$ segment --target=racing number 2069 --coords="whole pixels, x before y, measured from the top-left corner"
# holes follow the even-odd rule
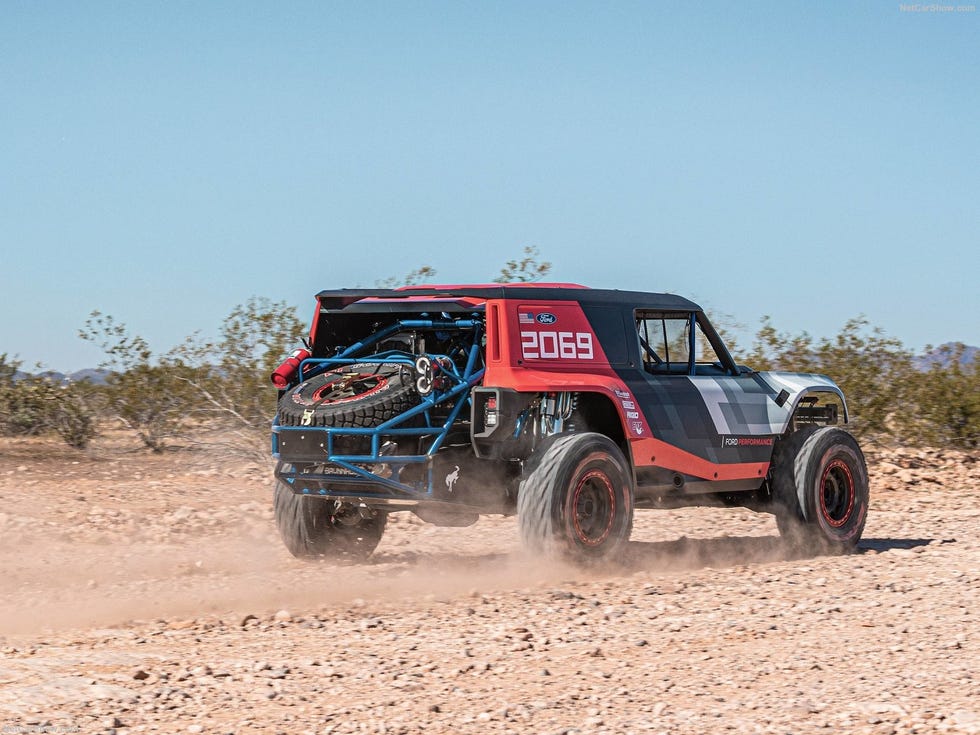
[[[593,341],[592,334],[587,332],[522,331],[521,336],[522,355],[524,359],[565,359],[592,360],[594,356]]]

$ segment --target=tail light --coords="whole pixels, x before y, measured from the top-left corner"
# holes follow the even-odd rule
[[[484,419],[484,425],[488,428],[497,426],[498,420],[497,401],[496,397],[491,397],[487,399],[485,406]]]

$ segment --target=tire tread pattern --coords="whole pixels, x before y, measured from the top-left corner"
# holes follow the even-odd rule
[[[350,526],[334,523],[327,509],[327,501],[296,494],[284,482],[277,482],[274,491],[273,505],[276,525],[286,548],[294,557],[306,559],[325,557],[363,560],[371,554],[380,542],[387,523],[387,515],[383,514],[354,526]]]
[[[313,410],[313,417],[310,426],[321,427],[337,427],[370,428],[381,424],[419,404],[419,398],[410,375],[403,365],[386,363],[380,365],[363,363],[352,365],[341,370],[331,371],[310,378],[284,394],[279,403],[279,420],[282,425],[301,426],[304,411]],[[385,375],[389,382],[385,390],[335,403],[324,403],[313,406],[303,406],[294,402],[292,397],[295,393],[311,390],[323,383],[327,378],[341,372],[352,372],[356,370],[375,372]]]
[[[863,514],[867,509],[868,475],[864,456],[852,435],[836,426],[819,427],[813,426],[800,429],[781,441],[774,452],[773,467],[773,499],[777,527],[784,538],[839,551],[851,548],[856,544],[864,525],[864,517],[860,518],[858,531],[851,539],[842,541],[828,536],[822,531],[815,499],[810,497],[811,485],[816,481],[810,471],[816,471],[823,455],[837,444],[847,446],[854,454],[857,460],[855,483],[856,502],[863,506]]]
[[[540,552],[550,555],[569,555],[569,547],[556,520],[563,500],[559,492],[581,457],[587,454],[590,445],[600,444],[612,461],[618,464],[627,482],[631,482],[631,474],[624,458],[616,445],[604,435],[592,433],[573,433],[554,437],[536,450],[530,461],[529,472],[521,483],[517,500],[517,514],[521,539],[526,548],[533,552]],[[626,506],[625,526],[605,545],[598,555],[605,556],[629,539],[633,522],[632,488],[627,502],[617,495],[617,508],[622,505]],[[580,554],[577,560],[585,561]]]

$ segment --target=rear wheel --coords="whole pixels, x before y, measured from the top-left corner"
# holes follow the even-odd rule
[[[782,536],[791,542],[821,550],[845,552],[854,548],[861,536],[866,521],[869,499],[869,483],[865,459],[857,442],[847,431],[834,427],[802,429],[781,440],[774,453],[772,482],[774,509],[777,525]]]
[[[519,526],[523,542],[530,550],[551,552],[581,560],[606,558],[622,550],[629,538],[632,527],[634,496],[631,474],[623,454],[613,441],[601,434],[582,433],[560,436],[541,449],[539,456],[531,458],[532,468],[520,486],[517,505]]]
[[[287,483],[277,481],[274,493],[274,511],[276,523],[283,542],[292,555],[298,558],[327,558],[351,561],[361,561],[370,556],[381,540],[387,521],[387,514],[380,513],[368,518],[361,517],[355,508],[348,513],[337,514],[332,500],[294,493]]]

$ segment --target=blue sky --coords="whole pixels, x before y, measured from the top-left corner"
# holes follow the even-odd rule
[[[599,287],[678,292],[753,328],[765,313],[783,330],[829,336],[859,313],[914,348],[956,339],[980,345],[980,12],[902,12],[899,3],[688,2],[69,3],[4,0],[0,17],[0,351],[62,371],[98,365],[99,351],[75,337],[91,309],[110,313],[163,352],[197,329],[212,334],[233,306],[256,294],[299,305],[305,319],[320,288],[369,285],[429,263],[443,282],[486,281],[528,244],[554,263],[553,279]]]

